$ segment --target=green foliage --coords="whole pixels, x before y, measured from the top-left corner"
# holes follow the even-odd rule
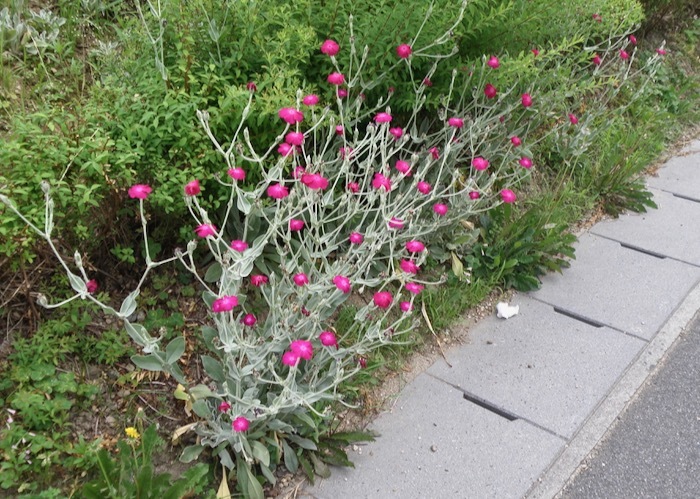
[[[113,458],[105,449],[101,449],[96,453],[100,474],[98,478],[85,484],[80,491],[80,496],[89,499],[120,499],[130,497],[158,499],[178,499],[195,495],[199,497],[210,497],[204,494],[209,480],[209,467],[201,463],[190,468],[177,479],[173,479],[170,473],[161,473],[156,470],[153,461],[154,453],[158,453],[165,443],[157,434],[155,425],[150,425],[138,438],[129,437],[128,441],[122,440],[118,442],[118,454]]]

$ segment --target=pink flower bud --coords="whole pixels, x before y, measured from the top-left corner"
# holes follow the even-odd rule
[[[336,93],[338,98],[343,99],[347,97],[348,96],[348,92],[346,89],[338,87]]]
[[[353,149],[349,147],[341,147],[339,150],[340,157],[343,159],[348,158],[352,156]]]
[[[280,143],[277,150],[279,154],[285,157],[290,155],[293,154],[294,150],[294,146],[291,145],[285,142],[285,143]]]
[[[351,289],[351,285],[350,280],[346,277],[341,275],[337,275],[332,279],[334,284],[339,290],[345,294],[349,293]]]
[[[195,233],[201,238],[216,236],[217,228],[214,224],[201,224],[195,228]]]
[[[517,198],[515,194],[512,190],[508,189],[504,189],[500,191],[500,195],[503,202],[508,204],[513,203],[515,202]]]
[[[296,166],[293,171],[292,175],[294,179],[300,179],[306,172],[303,166]]]
[[[376,114],[373,120],[377,123],[387,123],[391,122],[393,118],[390,114],[383,112],[379,112],[381,113]]]
[[[230,403],[227,402],[227,401],[223,401],[219,404],[218,409],[221,412],[227,412],[231,407]]]
[[[250,327],[254,326],[257,322],[257,319],[255,315],[248,313],[250,314],[247,314],[242,318],[241,323],[245,325],[246,326]]]
[[[349,182],[346,187],[350,192],[355,193],[359,192],[359,184],[356,182]]]
[[[630,34],[632,35],[629,35],[629,38],[628,38],[631,44],[636,46],[637,44],[637,40],[635,36],[635,35]]]
[[[342,125],[338,125],[335,127],[335,131],[337,135],[343,135],[344,133],[344,129]]]
[[[462,128],[464,124],[464,123],[463,119],[456,117],[452,117],[448,119],[448,125],[455,128]]]
[[[600,66],[602,62],[602,61],[601,57],[597,54],[595,54],[592,59],[593,64],[597,66]]]
[[[344,84],[345,82],[345,78],[343,74],[336,72],[329,74],[327,78],[328,83],[338,86]]]
[[[253,92],[257,91],[257,87],[255,83],[251,81],[247,83],[246,87],[248,91]]]
[[[448,211],[448,206],[445,204],[441,203],[437,203],[433,206],[433,210],[437,215],[442,216],[446,215]]]
[[[392,217],[388,222],[388,227],[391,229],[402,229],[404,226],[404,221],[395,217]]]
[[[373,188],[378,189],[378,190],[382,189],[386,192],[391,192],[392,186],[390,179],[384,175],[380,173],[375,173],[372,183]]]
[[[487,64],[487,65],[493,69],[497,69],[500,65],[498,58],[495,56],[491,56],[488,61]]]
[[[288,188],[280,183],[278,183],[269,186],[266,191],[267,195],[275,199],[282,199],[288,196],[289,192]]]
[[[540,52],[539,51],[538,49],[534,48],[535,49],[531,49],[532,54],[536,57],[538,56]]]
[[[267,276],[259,274],[254,274],[250,276],[250,278],[251,284],[256,287],[260,287],[265,284],[267,284],[269,280]]]
[[[360,244],[364,241],[364,237],[361,233],[357,232],[352,232],[349,237],[349,240],[351,244]]]
[[[294,232],[299,231],[303,229],[305,225],[305,221],[298,219],[291,219],[289,222],[289,229]]]
[[[473,168],[476,170],[480,171],[485,170],[489,167],[489,161],[482,157],[475,157],[477,158],[473,158],[471,163]]]
[[[282,363],[285,365],[292,367],[297,365],[300,359],[299,355],[297,353],[290,351],[288,351],[283,354],[282,359]]]
[[[408,162],[401,160],[397,160],[395,164],[395,166],[396,170],[403,174],[407,176],[411,175],[410,169],[410,165]]]
[[[510,139],[510,140],[514,147],[515,146],[517,147],[521,145],[522,143],[521,139],[517,136],[512,136]]]
[[[490,99],[495,98],[497,94],[497,90],[492,84],[488,83],[485,87],[484,89],[484,93],[486,97]]]
[[[476,200],[480,198],[480,193],[476,191],[470,191],[469,194],[469,198],[472,200]]]
[[[285,143],[295,146],[301,146],[304,141],[304,134],[300,132],[288,132],[285,137]]]
[[[628,60],[630,56],[629,57],[629,53],[624,50],[620,50],[619,53],[620,58],[624,60]]]
[[[386,309],[390,307],[393,301],[393,298],[390,292],[376,292],[373,297],[373,301],[376,306],[380,308]]]
[[[248,430],[250,426],[249,420],[242,416],[235,419],[232,424],[232,428],[236,433],[244,432]]]
[[[592,16],[593,19],[599,23],[602,22],[602,18],[600,14],[596,13],[595,12]]]
[[[579,120],[578,119],[574,114],[570,113],[568,115],[569,120],[572,125],[574,125],[578,124]]]
[[[433,147],[429,149],[429,151],[434,160],[438,160],[440,157],[440,152],[438,148],[437,147]]]
[[[522,104],[524,107],[528,107],[532,106],[533,101],[531,96],[527,93],[523,93],[521,99]]]
[[[339,349],[339,347],[336,336],[333,332],[329,331],[323,331],[319,336],[320,341],[322,345],[327,347],[334,346]]]
[[[433,86],[433,82],[427,77],[423,79],[423,85],[425,85],[427,87],[431,87]]]
[[[307,106],[313,106],[319,103],[319,98],[317,95],[313,94],[309,94],[302,99],[302,103]]]
[[[658,55],[663,56],[667,54],[667,51],[665,49],[661,48],[660,48],[656,50],[656,51]]]
[[[404,312],[409,312],[413,310],[413,305],[408,301],[404,301],[400,302],[400,309]]]
[[[360,366],[363,369],[367,367],[367,361],[365,357],[359,357],[358,359],[358,363]]]
[[[311,342],[307,340],[293,340],[290,345],[290,351],[294,352],[301,358],[307,360],[311,360],[313,353],[313,346]]]
[[[298,273],[293,276],[293,280],[296,285],[299,286],[303,286],[309,283],[309,279],[307,275],[304,273]]]
[[[241,252],[241,253],[247,249],[248,245],[245,241],[241,240],[235,240],[231,241],[230,246],[234,251]]]
[[[400,268],[405,272],[413,274],[417,274],[420,270],[418,266],[412,260],[402,259],[400,261]]]
[[[229,169],[227,173],[232,179],[241,181],[245,179],[246,174],[244,169],[239,167],[235,167],[230,169]]]
[[[409,57],[412,53],[412,47],[407,44],[401,44],[396,48],[396,52],[399,58],[405,59]]]
[[[338,43],[333,40],[328,39],[323,42],[320,49],[322,53],[331,57],[336,55],[339,51],[339,47]]]
[[[526,157],[522,157],[521,159],[520,157],[519,163],[522,167],[528,169],[532,167],[532,161],[530,158]]]
[[[424,288],[424,286],[417,283],[411,282],[409,282],[405,284],[405,289],[411,293],[415,294],[419,294]]]
[[[416,185],[417,190],[421,193],[425,195],[429,193],[430,193],[432,187],[431,186],[428,182],[423,181],[419,181]]]
[[[226,295],[213,301],[211,307],[213,312],[218,313],[227,312],[231,310],[238,305],[238,300],[236,296],[230,295]]]
[[[135,199],[146,199],[151,192],[152,192],[152,188],[150,186],[143,184],[136,184],[128,189],[128,194],[130,198]]]
[[[421,242],[416,240],[413,240],[406,242],[405,246],[407,251],[408,251],[412,253],[419,253],[424,251],[425,249],[425,245]]]
[[[394,136],[395,140],[396,140],[400,139],[403,134],[403,129],[400,127],[389,128],[389,133]]]
[[[195,179],[185,185],[184,190],[185,195],[190,196],[194,196],[200,193],[201,191],[199,181]]]
[[[99,286],[96,280],[92,279],[86,282],[86,288],[88,293],[90,294],[94,294],[98,291],[99,287]]]

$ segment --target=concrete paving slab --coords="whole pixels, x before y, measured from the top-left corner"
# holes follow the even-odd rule
[[[619,241],[625,244],[695,265],[700,266],[700,203],[677,197],[670,193],[652,189],[659,210],[651,210],[647,213],[631,213],[622,215],[618,219],[599,222],[591,229],[591,233]],[[700,181],[695,195],[700,199]]]
[[[549,274],[543,277],[541,289],[530,295],[558,308],[638,336],[648,340],[653,337],[700,278],[700,268],[671,259],[662,259],[623,247],[617,242],[590,234],[583,234],[576,245],[576,259],[563,274]]]
[[[439,497],[470,498],[520,498],[566,445],[563,440],[521,420],[510,421],[464,399],[462,392],[422,373],[403,391],[390,413],[382,414],[370,427],[382,434],[378,441],[364,447],[361,454],[351,453],[356,469],[334,469],[331,477],[306,490],[305,495],[319,499],[370,498],[395,497],[405,499],[421,499]]]
[[[647,186],[662,190],[700,201],[700,139],[688,145],[677,155],[670,159],[658,170],[657,175],[647,179]]]
[[[521,295],[516,295],[511,303],[520,305],[520,314],[506,321],[492,317],[482,320],[470,333],[470,343],[452,349],[446,354],[451,367],[441,358],[429,369],[428,373],[452,384],[508,412],[535,423],[567,439],[572,436],[645,345],[644,341],[606,327],[596,327],[555,312],[553,307]]]

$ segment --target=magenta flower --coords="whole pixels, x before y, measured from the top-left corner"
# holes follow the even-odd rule
[[[524,107],[528,107],[532,106],[533,101],[531,96],[527,93],[523,93],[521,99],[522,104]]]
[[[334,73],[329,74],[327,78],[328,83],[338,86],[344,84],[345,82],[345,78],[343,74],[336,72],[332,72]]]
[[[389,133],[394,136],[395,140],[396,140],[400,139],[403,134],[403,129],[400,127],[389,128]]]
[[[330,39],[326,39],[322,44],[320,49],[322,53],[331,57],[336,55],[339,51],[339,47],[338,43]]]
[[[341,125],[337,125],[335,128],[335,133],[338,135],[343,135],[344,133],[344,127]]]
[[[487,83],[484,89],[484,93],[486,97],[490,99],[495,98],[497,94],[497,90],[496,87],[489,83]]]
[[[442,216],[446,215],[448,211],[448,206],[445,204],[441,203],[437,203],[433,206],[433,210],[437,215]]]
[[[359,357],[358,359],[358,363],[360,366],[363,369],[367,367],[367,359],[364,357]]]
[[[283,354],[282,359],[282,363],[285,365],[292,367],[297,365],[300,359],[299,355],[295,352],[291,351],[288,351]]]
[[[335,346],[337,350],[339,347],[336,336],[333,332],[329,331],[324,331],[320,333],[319,338],[323,346]]]
[[[257,85],[252,81],[251,81],[247,83],[246,88],[252,93],[256,91],[257,91]]]
[[[432,157],[436,160],[439,159],[440,155],[440,152],[438,148],[437,147],[433,147],[429,149],[429,153],[430,152]]]
[[[288,196],[289,192],[288,188],[280,183],[278,183],[269,186],[266,191],[268,196],[277,199],[282,199]]]
[[[305,96],[304,96],[302,100],[302,103],[307,106],[313,106],[319,103],[319,97],[315,94],[310,94]]]
[[[293,276],[293,280],[296,285],[299,286],[303,286],[309,283],[309,279],[307,275],[304,273],[298,273]]]
[[[290,155],[293,154],[294,150],[294,146],[291,145],[285,142],[286,143],[283,143],[279,144],[277,151],[279,154],[285,157]]]
[[[635,36],[631,34],[628,38],[631,44],[633,45],[637,45],[637,40]]]
[[[399,58],[405,59],[409,57],[412,53],[412,47],[407,44],[401,44],[396,48],[396,52]]]
[[[392,217],[388,222],[388,227],[391,229],[402,229],[404,226],[404,221],[395,217]]]
[[[90,294],[94,294],[98,291],[99,287],[98,283],[95,279],[91,279],[86,282],[86,288],[88,293]]]
[[[381,113],[376,114],[373,120],[377,123],[387,123],[391,122],[393,118],[390,114],[383,112],[379,112]]]
[[[146,199],[151,192],[152,192],[152,188],[150,186],[143,184],[136,184],[128,189],[128,194],[130,198],[135,199]]]
[[[431,87],[433,86],[433,82],[427,77],[425,77],[423,81],[423,85],[424,85],[427,87]]]
[[[346,187],[350,192],[355,193],[359,192],[359,184],[356,182],[349,182]]]
[[[425,245],[421,242],[416,240],[412,240],[407,242],[406,242],[405,246],[407,251],[413,253],[419,253],[424,251],[425,249]]]
[[[351,289],[351,285],[350,281],[346,276],[338,275],[333,278],[333,282],[337,288],[345,294],[349,293]]]
[[[235,240],[231,241],[230,246],[234,251],[241,252],[241,253],[247,249],[248,245],[245,241],[241,240]]]
[[[314,174],[304,173],[301,177],[301,182],[309,188],[313,190],[322,190],[327,188],[329,184],[328,180],[320,174]]]
[[[532,49],[531,50],[531,51],[536,58],[540,53],[538,49],[534,48]]]
[[[464,125],[464,120],[461,118],[456,117],[452,117],[448,119],[448,125],[455,128],[462,128]]]
[[[522,140],[517,136],[512,136],[510,139],[511,143],[516,147],[520,146],[522,144]]]
[[[417,283],[411,282],[409,282],[405,284],[405,289],[411,293],[415,294],[419,294],[424,288],[424,286]]]
[[[364,241],[364,237],[361,233],[357,232],[352,232],[349,237],[349,240],[351,244],[360,244]]]
[[[413,305],[408,301],[404,301],[400,302],[400,309],[404,312],[409,312],[413,310]]]
[[[343,159],[347,158],[346,157],[350,158],[352,156],[353,148],[347,147],[341,147],[339,150],[340,157]]]
[[[497,69],[500,65],[498,58],[495,56],[491,56],[488,61],[487,64],[487,65],[493,69]]]
[[[253,274],[250,278],[251,284],[256,287],[260,287],[265,284],[267,284],[269,280],[267,276],[259,274]]]
[[[661,56],[665,56],[667,53],[666,49],[660,48],[656,50],[657,54]]]
[[[473,168],[476,170],[480,171],[485,170],[489,167],[489,161],[482,157],[475,157],[477,158],[473,158],[471,163]]]
[[[601,57],[597,54],[595,54],[592,59],[593,64],[597,66],[601,65],[602,61]]]
[[[185,185],[184,190],[185,195],[190,196],[194,196],[200,193],[201,191],[199,181],[195,179]]]
[[[241,181],[245,179],[246,174],[244,169],[239,167],[235,167],[230,169],[229,169],[227,173],[232,179]]]
[[[480,193],[476,191],[470,191],[468,195],[471,200],[476,200],[480,198]]]
[[[413,274],[417,274],[420,270],[418,266],[412,260],[402,259],[400,261],[400,268],[405,272]]]
[[[430,193],[432,187],[431,186],[428,182],[423,181],[419,181],[416,185],[417,190],[421,193],[425,195]]]
[[[235,419],[232,423],[232,428],[236,433],[244,432],[248,430],[250,426],[249,420],[244,417],[240,416]]]
[[[523,167],[527,169],[531,168],[532,166],[532,161],[530,158],[526,157],[521,157],[519,161],[519,164]]]
[[[389,178],[380,173],[375,173],[372,183],[373,188],[378,189],[384,189],[385,192],[390,192],[392,188],[391,182]]]
[[[313,353],[313,346],[311,342],[307,340],[293,340],[290,345],[290,351],[294,352],[301,358],[307,360],[311,360]]]
[[[578,124],[579,120],[578,119],[574,114],[570,113],[568,115],[569,120],[572,125],[574,125]]]
[[[303,121],[304,117],[303,113],[297,109],[291,108],[281,108],[278,112],[278,116],[282,119],[288,124],[293,125],[302,121]]]
[[[305,221],[298,219],[290,219],[289,224],[289,230],[294,232],[299,231],[303,229],[305,225]]]
[[[346,89],[342,88],[338,87],[340,88],[337,88],[336,94],[338,98],[343,99],[347,97],[348,96],[348,92]]]
[[[288,132],[285,137],[285,143],[295,146],[301,146],[304,141],[304,134],[300,132]]]
[[[203,238],[215,236],[217,231],[217,227],[212,224],[201,224],[195,228],[195,232],[199,238]]]
[[[628,60],[629,58],[630,57],[628,52],[623,49],[624,50],[620,50],[619,53],[620,58],[624,60]]]
[[[378,292],[374,294],[373,299],[374,304],[379,308],[386,309],[390,307],[393,301],[393,297],[392,297],[391,293],[385,291],[383,292]]]
[[[236,296],[230,295],[226,295],[214,300],[211,307],[213,312],[218,313],[226,312],[231,311],[234,307],[238,306],[238,300]]]
[[[227,401],[223,401],[219,404],[218,409],[221,412],[227,412],[231,407],[230,403],[227,402]]]
[[[410,167],[409,163],[403,160],[397,160],[395,164],[395,168],[401,173],[407,176],[411,175]]]
[[[241,323],[245,325],[246,326],[250,327],[254,326],[257,322],[257,319],[255,315],[248,313],[250,314],[247,314],[242,318]]]
[[[515,202],[517,198],[515,194],[512,190],[508,189],[504,189],[500,191],[500,195],[503,202],[508,204],[513,203]]]

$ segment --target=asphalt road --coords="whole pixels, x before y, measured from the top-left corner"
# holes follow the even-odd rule
[[[623,499],[644,498],[675,499],[700,497],[700,314],[669,350],[658,370],[642,388],[613,427],[584,462],[578,473],[558,496],[562,499]]]

